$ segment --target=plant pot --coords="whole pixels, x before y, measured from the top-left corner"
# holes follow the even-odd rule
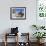
[[[43,43],[45,39],[39,39],[36,41],[40,44]]]
[[[37,43],[40,43],[40,39],[37,39]]]
[[[44,40],[46,39],[40,39],[40,43],[44,43]]]

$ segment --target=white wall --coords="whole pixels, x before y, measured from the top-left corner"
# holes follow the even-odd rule
[[[36,24],[36,0],[0,0],[0,34],[4,33],[5,31],[6,33],[6,30],[12,27],[17,27],[15,26],[19,27],[19,31],[22,32],[29,32],[30,34],[30,36],[32,36],[32,32],[33,32],[31,28],[32,23],[33,24]],[[26,7],[26,20],[10,20],[10,7]],[[9,32],[8,30],[7,32]]]

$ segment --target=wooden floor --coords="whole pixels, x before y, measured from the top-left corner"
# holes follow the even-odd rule
[[[37,46],[37,43],[32,43],[34,42],[30,43],[30,46]],[[15,43],[11,43],[13,42],[7,44],[9,45],[6,46],[15,46]],[[0,46],[4,46],[4,45],[3,41],[2,44],[0,41]],[[41,46],[46,46],[46,44],[45,42],[44,45]],[[24,44],[24,46],[25,46],[25,45]]]

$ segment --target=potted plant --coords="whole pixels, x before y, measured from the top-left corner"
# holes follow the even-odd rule
[[[31,26],[37,30],[39,30],[39,27],[37,25],[33,25]]]
[[[45,32],[36,32],[33,34],[37,39],[38,43],[42,43],[40,41],[45,35],[46,37],[45,33],[46,34]]]
[[[36,28],[36,30],[43,29],[45,29],[45,26],[42,26],[32,25],[33,28]]]
[[[40,29],[45,29],[45,26],[41,26]]]

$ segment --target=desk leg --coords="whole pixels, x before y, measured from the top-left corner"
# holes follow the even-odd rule
[[[18,46],[18,33],[17,36],[17,44],[16,42],[17,45],[15,46]]]
[[[5,46],[7,46],[7,42],[5,40]]]
[[[5,46],[7,46],[7,36],[5,34]]]

